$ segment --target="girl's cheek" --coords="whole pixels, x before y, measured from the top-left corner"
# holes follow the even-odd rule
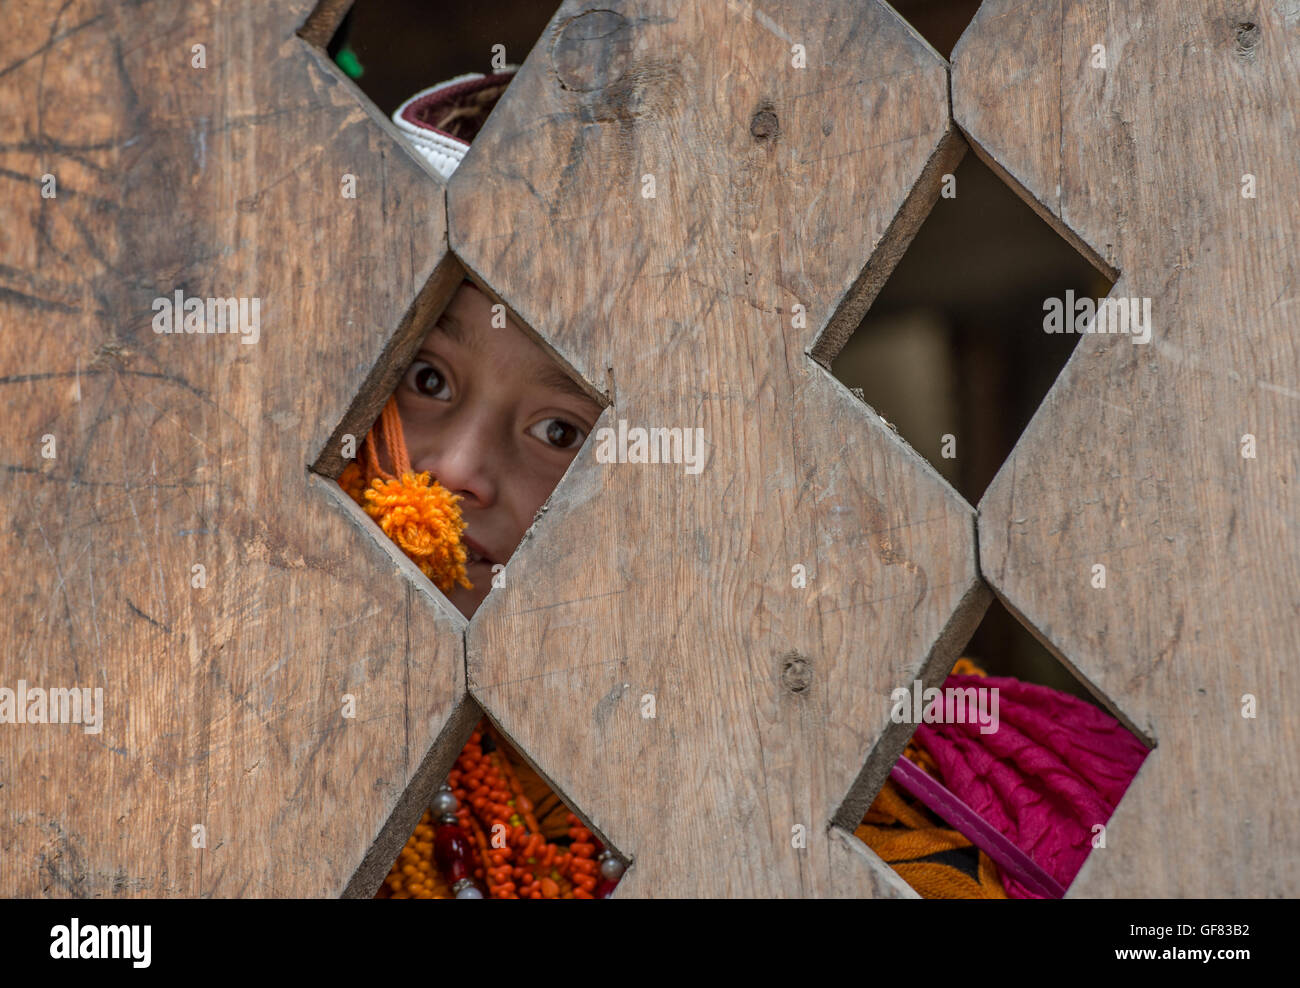
[[[533,521],[544,502],[554,488],[554,483],[547,484],[546,479],[534,477],[522,483],[513,500],[515,507],[513,513],[516,546]]]
[[[401,415],[404,434],[407,442],[408,449],[413,459],[422,457],[430,451],[437,433],[437,426],[431,415],[427,413],[422,414],[409,413]]]

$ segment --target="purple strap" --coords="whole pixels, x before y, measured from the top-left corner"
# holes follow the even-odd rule
[[[889,774],[891,779],[969,839],[1001,868],[1029,891],[1045,898],[1063,898],[1067,890],[1022,850],[989,824],[961,799],[905,757],[900,757]]]

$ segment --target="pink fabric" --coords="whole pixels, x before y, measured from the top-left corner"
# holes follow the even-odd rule
[[[965,836],[988,855],[999,868],[1005,882],[1009,876],[1036,897],[1060,899],[1066,890],[1021,850],[938,781],[904,756],[899,758],[891,771],[890,780],[918,799],[950,826]]]
[[[1067,694],[1012,678],[949,675],[943,687],[998,687],[998,730],[981,735],[979,724],[920,724],[914,737],[936,760],[944,785],[1021,849],[1066,889],[1092,849],[1093,825],[1107,822],[1148,752],[1146,746],[1109,714]],[[1041,898],[1009,876],[1003,875],[1010,898]]]

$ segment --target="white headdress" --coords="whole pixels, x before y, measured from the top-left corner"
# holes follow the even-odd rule
[[[445,179],[449,179],[467,152],[472,138],[486,115],[483,110],[486,103],[495,103],[518,69],[518,65],[512,65],[495,74],[469,73],[458,76],[421,91],[408,99],[394,112],[392,119],[402,134],[422,157]]]

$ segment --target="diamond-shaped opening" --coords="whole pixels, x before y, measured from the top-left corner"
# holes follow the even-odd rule
[[[925,898],[1057,898],[1065,893],[1093,848],[1104,847],[1105,827],[1150,750],[1150,745],[1111,712],[996,598],[947,679],[928,688],[922,682],[900,683],[889,698],[891,721],[910,734],[905,751],[853,832]]]
[[[375,898],[606,898],[612,893],[627,868],[626,858],[603,842],[469,697],[465,704],[480,716],[451,770],[435,791],[429,804],[381,884]]]
[[[393,537],[384,547],[397,545],[465,618],[470,619],[489,592],[504,583],[506,565],[548,498],[591,435],[605,403],[488,289],[450,258],[443,263],[418,298],[314,469],[337,480],[343,491]],[[465,526],[460,534],[433,516],[446,509],[446,494],[459,498],[454,510]],[[458,551],[461,565],[448,558]]]
[[[1017,196],[975,155],[967,154],[946,185],[954,197],[944,198],[944,190],[865,316],[832,364],[832,373],[874,409],[967,500],[975,504],[1008,455],[1080,339],[1079,334],[1045,332],[1048,299],[1060,300],[1063,307],[1075,300],[1106,298],[1113,284]]]
[[[937,51],[946,58],[950,57],[952,50],[960,36],[973,18],[983,0],[890,0],[889,5],[898,13]]]
[[[322,0],[299,34],[325,52],[388,117],[417,92],[468,73],[491,74],[522,63],[560,5],[536,0],[490,0],[469,4],[429,4],[427,0]],[[446,129],[461,137],[463,119]]]

